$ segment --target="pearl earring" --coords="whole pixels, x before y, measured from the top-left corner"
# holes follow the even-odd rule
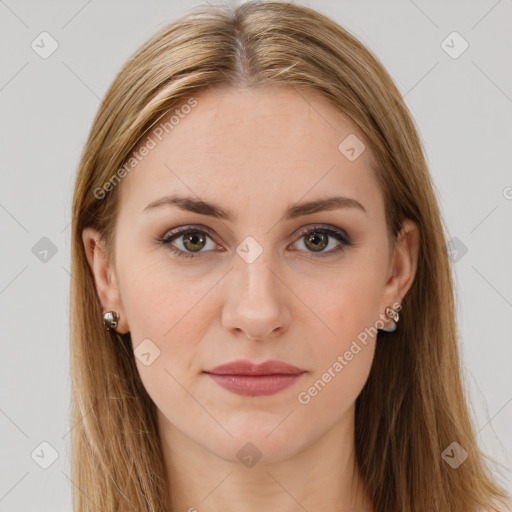
[[[106,313],[105,313],[103,317],[104,325],[106,330],[109,330],[114,329],[117,327],[119,319],[119,314],[115,311],[110,311]]]
[[[390,325],[381,329],[382,330],[388,332],[394,332],[397,328],[397,323],[399,320],[399,312],[398,314],[399,309],[395,309],[387,306],[385,311],[386,315],[391,321]],[[400,308],[400,304],[398,307]]]

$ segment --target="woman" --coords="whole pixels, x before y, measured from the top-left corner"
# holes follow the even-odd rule
[[[505,510],[505,491],[493,480],[475,440],[460,379],[453,291],[443,225],[417,131],[394,83],[375,57],[338,24],[311,9],[286,2],[246,3],[236,8],[201,7],[162,29],[132,56],[114,80],[95,119],[78,169],[73,208],[71,319],[74,510],[217,511],[223,510],[460,512]]]

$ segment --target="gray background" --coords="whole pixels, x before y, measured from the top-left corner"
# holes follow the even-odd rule
[[[100,99],[126,58],[161,26],[199,2],[162,0],[138,1],[61,0],[48,2],[0,0],[0,160],[0,224],[1,228],[0,302],[2,338],[0,364],[0,511],[71,511],[71,481],[69,477],[69,424],[68,411],[70,387],[68,345],[70,209],[73,182],[78,159]],[[512,379],[510,369],[512,358],[512,274],[509,267],[512,260],[512,174],[510,150],[512,139],[512,0],[452,1],[401,0],[381,2],[364,0],[338,1],[299,1],[333,17],[372,49],[395,79],[420,130],[441,207],[453,240],[462,357],[480,446],[503,466],[492,466],[507,488],[512,491]],[[44,60],[30,45],[45,30],[59,43],[56,51]],[[449,56],[441,43],[456,30],[470,45],[457,59]],[[47,470],[40,466],[52,453],[42,442],[48,442],[59,455]],[[452,52],[461,49],[460,41],[447,39]]]

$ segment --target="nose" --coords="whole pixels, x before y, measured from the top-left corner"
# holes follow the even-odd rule
[[[281,335],[288,330],[291,318],[289,301],[293,295],[288,289],[274,263],[271,268],[264,251],[254,262],[248,263],[240,257],[235,263],[233,268],[227,277],[226,296],[222,313],[222,323],[225,329],[238,337],[245,335],[249,340],[269,340]]]

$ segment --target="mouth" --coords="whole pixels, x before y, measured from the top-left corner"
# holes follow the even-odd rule
[[[282,361],[268,361],[261,364],[255,364],[246,360],[239,360],[219,366],[211,370],[203,372],[223,388],[233,393],[244,396],[266,396],[275,394],[291,386],[304,375],[307,371]]]

